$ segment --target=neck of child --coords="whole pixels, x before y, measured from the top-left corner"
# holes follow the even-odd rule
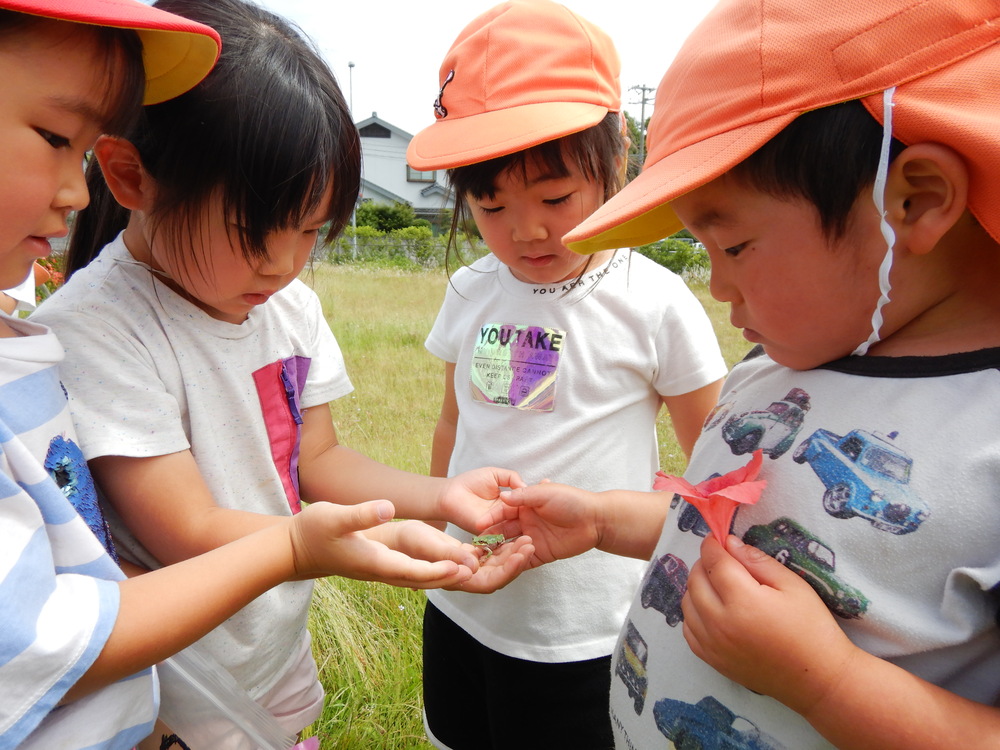
[[[145,228],[145,223],[138,212],[133,212],[129,222],[123,234],[123,240],[127,250],[133,259],[148,266],[151,270],[153,278],[196,306],[204,310],[214,317],[212,310],[192,295],[179,283],[158,263],[152,251],[150,241]],[[242,321],[230,321],[237,324]]]
[[[128,224],[125,229],[122,237],[127,250],[134,259],[149,266],[155,270],[160,270],[155,267],[149,242],[145,232],[144,223],[137,213],[133,212]]]
[[[945,236],[931,252],[923,255],[898,254],[892,273],[892,301],[884,308],[888,335],[870,349],[870,354],[881,356],[936,356],[966,352],[1000,346],[1000,247],[968,212]]]

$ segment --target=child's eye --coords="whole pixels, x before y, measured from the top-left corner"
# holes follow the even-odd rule
[[[480,211],[485,214],[494,214],[498,213],[503,210],[503,206],[492,207],[478,206]]]
[[[557,198],[551,199],[547,199],[543,202],[549,205],[558,205],[563,203],[569,199],[572,194],[573,193],[569,193],[565,195]]]
[[[742,243],[737,245],[726,248],[722,251],[726,254],[732,257],[737,257],[745,248],[747,243]]]
[[[51,146],[56,149],[64,148],[70,146],[70,141],[69,139],[41,128],[36,128],[36,132]]]

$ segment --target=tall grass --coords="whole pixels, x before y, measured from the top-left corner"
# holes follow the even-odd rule
[[[424,349],[423,342],[435,318],[448,283],[443,271],[413,273],[321,264],[306,273],[305,280],[317,291],[344,355],[356,392],[332,404],[332,413],[341,442],[377,460],[402,469],[426,474],[429,464],[431,438],[440,407],[443,384],[443,364]],[[319,736],[323,750],[356,750],[374,748],[389,750],[430,750],[421,722],[421,623],[424,593],[377,584],[333,578],[318,582],[310,616],[314,650],[328,698],[323,715],[310,730]],[[748,348],[738,331],[729,326],[727,307],[711,299],[703,282],[690,285],[710,314],[729,366],[739,360]],[[663,469],[676,474],[684,470],[684,459],[665,415],[657,423]]]

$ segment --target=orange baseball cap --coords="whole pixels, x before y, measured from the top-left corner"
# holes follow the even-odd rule
[[[689,37],[660,83],[648,135],[648,156],[642,174],[562,239],[573,251],[586,254],[607,248],[642,245],[671,234],[683,228],[669,202],[722,175],[751,155],[802,113],[859,98],[879,122],[883,121],[881,92],[894,86],[893,135],[905,144],[932,141],[950,146],[964,158],[971,175],[969,208],[994,239],[1000,240],[1000,62],[1000,2],[989,0],[722,0]]]
[[[451,168],[481,162],[512,153],[592,127],[612,111],[620,111],[620,60],[610,37],[599,28],[562,5],[546,0],[509,0],[480,15],[460,33],[440,67],[440,92],[434,104],[436,121],[413,137],[406,152],[409,165],[421,170]]]
[[[193,87],[203,79],[215,64],[221,48],[221,39],[214,29],[204,25],[144,4],[135,0],[0,0],[0,8],[57,20],[135,30],[140,38],[143,46],[143,61],[146,73],[145,104],[155,104],[174,97]]]

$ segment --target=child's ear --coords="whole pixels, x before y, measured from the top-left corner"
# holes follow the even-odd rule
[[[886,206],[896,233],[897,246],[905,247],[914,254],[922,254],[930,252],[966,211],[969,185],[969,175],[965,163],[955,151],[944,145],[932,143],[921,143],[906,148],[893,162],[889,171],[886,195]]]
[[[138,152],[132,143],[122,138],[101,135],[94,146],[94,152],[108,186],[118,203],[130,210],[142,210],[148,207],[151,197],[152,180],[144,168]]]

